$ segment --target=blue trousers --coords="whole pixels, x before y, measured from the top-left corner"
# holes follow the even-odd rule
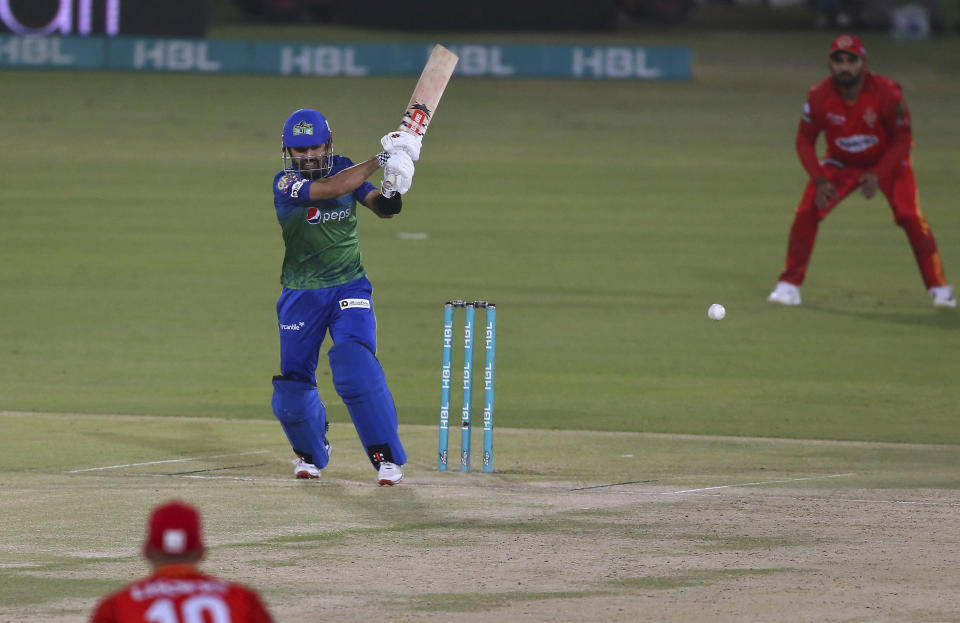
[[[328,331],[334,344],[328,353],[335,388],[347,407],[363,446],[374,467],[379,467],[380,462],[387,461],[403,465],[406,461],[406,456],[398,435],[396,409],[382,369],[376,357],[376,322],[372,301],[372,287],[368,279],[364,276],[345,284],[324,289],[295,290],[284,288],[277,303],[280,343],[281,372],[284,377],[316,385],[316,372],[321,346]]]
[[[342,285],[323,289],[295,290],[284,288],[277,303],[277,314],[279,323],[281,371],[284,376],[316,384],[316,372],[321,346],[328,330],[334,344],[351,341],[363,344],[373,353],[377,351],[376,324],[372,301],[372,285],[366,276]],[[340,301],[353,301],[355,306],[350,306]]]

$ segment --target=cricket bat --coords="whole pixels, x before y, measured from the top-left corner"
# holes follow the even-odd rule
[[[424,137],[444,91],[459,59],[457,55],[438,43],[432,50],[405,110],[398,130]],[[394,193],[395,183],[389,176],[385,176],[382,185],[382,192],[389,197]]]

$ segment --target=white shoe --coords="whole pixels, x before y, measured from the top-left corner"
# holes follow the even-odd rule
[[[784,281],[780,281],[768,297],[766,301],[784,305],[795,306],[801,303],[799,287],[793,284]]]
[[[958,305],[954,293],[953,287],[948,285],[929,288],[928,292],[933,298],[933,306],[936,307],[954,308]]]
[[[298,457],[297,459],[293,460],[295,478],[300,479],[319,479],[321,474],[321,469],[317,468],[314,464],[306,462],[303,458]]]
[[[382,486],[384,485],[391,486],[398,484],[403,478],[401,467],[393,463],[383,461],[380,465],[378,472],[378,484]]]

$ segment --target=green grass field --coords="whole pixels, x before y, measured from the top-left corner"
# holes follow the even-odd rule
[[[764,302],[782,267],[787,234],[805,180],[792,143],[806,89],[825,74],[826,34],[679,31],[645,35],[633,42],[692,46],[695,80],[687,84],[454,79],[443,98],[401,215],[387,222],[363,211],[359,235],[377,306],[379,349],[411,453],[411,486],[384,497],[395,523],[371,512],[372,480],[321,353],[319,387],[335,426],[337,472],[315,492],[271,482],[288,476],[285,442],[270,410],[271,377],[279,368],[275,310],[282,245],[268,187],[280,163],[279,131],[286,114],[299,107],[318,107],[332,120],[338,151],[360,161],[379,151],[378,138],[396,123],[414,78],[337,79],[7,71],[0,74],[0,289],[0,390],[3,521],[2,592],[0,619],[44,612],[44,621],[80,620],[98,594],[140,571],[135,552],[146,507],[164,495],[185,495],[210,511],[214,552],[231,563],[212,568],[263,585],[271,605],[297,594],[296,578],[243,576],[247,563],[278,570],[277,548],[304,546],[326,556],[324,522],[338,535],[366,535],[386,548],[430,534],[455,551],[456,508],[465,512],[462,530],[555,536],[586,525],[576,501],[556,510],[551,492],[631,480],[676,489],[857,474],[815,484],[829,489],[943,491],[947,516],[956,519],[960,321],[956,310],[933,310],[906,242],[882,199],[850,198],[823,224],[799,309],[784,309]],[[496,476],[451,475],[451,481],[470,485],[458,496],[434,475],[442,306],[450,298],[488,299],[498,304]],[[948,279],[960,280],[960,217],[956,197],[960,39],[904,44],[877,35],[867,40],[874,68],[902,82],[915,123],[914,161],[923,207],[939,243]],[[265,455],[201,461],[201,468],[264,480],[252,485],[158,477],[151,467],[65,476],[71,469],[264,451]],[[711,582],[688,568],[678,581],[640,575],[587,591],[623,597]],[[498,586],[498,598],[463,597],[485,612],[513,599],[532,601],[584,596],[559,584],[530,593]],[[661,520],[624,502],[609,516],[589,516],[589,535],[606,523],[642,523],[656,539]],[[444,590],[467,595],[472,589],[438,580],[437,594],[416,605],[391,603],[405,620],[422,620],[424,604],[457,612]],[[488,524],[484,495],[517,512]],[[726,526],[724,539],[748,532],[761,550],[770,534]],[[728,308],[725,321],[708,321],[705,310],[716,301]],[[274,38],[308,39],[317,33],[279,28]],[[39,590],[53,595],[34,610]],[[815,545],[814,533],[794,537]]]
[[[772,308],[763,301],[782,267],[787,232],[804,179],[791,144],[805,88],[822,74],[822,36],[791,37],[782,56],[749,57],[727,39],[727,59],[718,58],[714,39],[699,45],[692,84],[458,80],[446,94],[402,217],[390,221],[362,218],[361,244],[378,306],[380,352],[405,423],[432,424],[436,414],[441,306],[448,298],[486,298],[500,305],[497,424],[505,426],[930,442],[960,440],[951,418],[960,399],[952,358],[960,325],[956,313],[938,314],[930,307],[905,239],[882,202],[852,198],[823,225],[800,310]],[[0,407],[16,410],[269,418],[270,377],[278,368],[274,310],[282,248],[267,186],[279,162],[277,129],[292,108],[321,107],[333,121],[339,150],[359,160],[375,152],[380,133],[393,124],[412,79],[344,79],[9,72],[4,77],[2,215],[0,280],[6,292],[0,365]],[[924,62],[900,71],[916,121],[916,166],[925,210],[941,247],[948,277],[955,273],[960,226],[954,195],[957,82]],[[704,312],[712,301],[728,306],[727,320],[709,323]],[[900,54],[889,44],[874,46],[878,68]],[[319,382],[336,418],[345,419],[325,375]],[[400,239],[401,232],[426,232],[427,240]]]

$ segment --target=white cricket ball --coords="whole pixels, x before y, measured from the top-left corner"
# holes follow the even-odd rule
[[[713,320],[717,321],[721,320],[725,317],[726,311],[724,306],[717,303],[715,303],[710,305],[707,312],[708,317]]]

